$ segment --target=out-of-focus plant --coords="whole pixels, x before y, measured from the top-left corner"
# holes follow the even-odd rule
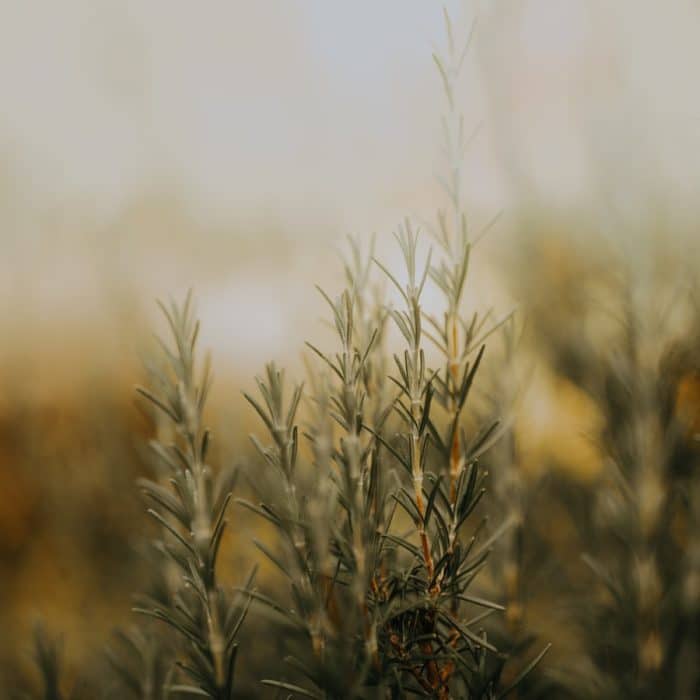
[[[505,606],[504,615],[493,620],[492,635],[498,646],[511,657],[524,663],[537,641],[537,635],[529,623],[536,614],[534,598],[550,596],[554,590],[547,580],[553,564],[532,516],[536,505],[535,493],[543,486],[541,477],[525,474],[523,470],[523,456],[514,424],[522,394],[526,389],[521,367],[518,363],[519,329],[515,317],[509,316],[500,328],[502,352],[496,355],[498,364],[491,367],[490,385],[487,391],[484,410],[487,415],[500,417],[498,439],[486,450],[485,458],[489,464],[491,491],[485,511],[496,517],[508,519],[510,526],[496,541],[489,562],[490,594]],[[551,682],[543,678],[541,665],[518,692],[519,697],[542,696]],[[555,606],[549,605],[548,630],[553,632],[552,622]],[[518,663],[513,661],[506,674],[517,673]]]
[[[27,700],[34,698],[45,700],[64,700],[71,696],[65,695],[65,680],[63,676],[62,649],[62,640],[49,634],[42,623],[36,623],[33,632],[34,653],[33,658],[38,677],[38,681],[33,692],[25,691],[17,691],[11,696],[20,700]]]
[[[683,547],[674,534],[674,521],[681,516],[678,499],[683,473],[690,465],[675,462],[680,440],[685,440],[672,412],[667,409],[677,388],[675,373],[661,365],[663,348],[658,335],[648,336],[643,317],[630,300],[624,303],[620,342],[611,353],[597,359],[598,381],[590,388],[606,421],[601,443],[607,459],[603,477],[597,490],[591,541],[591,554],[586,558],[601,584],[598,612],[590,617],[590,651],[603,677],[602,682],[614,697],[659,697],[659,693],[667,693],[673,682],[669,667],[675,663],[676,647],[693,625],[679,606],[682,599],[676,583],[680,580],[679,564],[683,559]]]
[[[670,285],[650,276],[641,283],[632,268],[618,262],[619,274],[605,274],[589,280],[582,296],[584,315],[561,319],[560,326],[539,327],[554,370],[585,393],[597,410],[602,427],[597,443],[602,459],[601,471],[591,487],[577,489],[579,549],[589,569],[571,577],[570,604],[574,609],[586,662],[567,678],[571,694],[580,697],[678,698],[695,697],[700,691],[694,655],[698,648],[697,530],[698,446],[694,438],[698,405],[694,392],[697,386],[700,346],[696,330],[698,317],[682,294],[674,293],[662,313],[659,309]],[[559,497],[572,497],[562,491]]]

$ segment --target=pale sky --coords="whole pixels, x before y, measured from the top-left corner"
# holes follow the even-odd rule
[[[438,122],[442,104],[429,52],[443,43],[441,4],[436,0],[231,0],[194,3],[183,0],[69,0],[19,3],[5,0],[0,5],[0,146],[7,174],[38,206],[88,201],[106,215],[150,189],[175,188],[205,217],[224,219],[246,210],[270,209],[289,218],[339,217],[366,224],[373,210],[413,196],[429,187],[436,165]],[[512,195],[507,184],[526,175],[545,196],[566,202],[582,196],[594,171],[623,166],[632,156],[676,179],[680,185],[698,174],[698,159],[689,155],[700,143],[700,99],[695,81],[700,58],[700,10],[693,0],[673,0],[662,3],[639,0],[482,0],[479,32],[473,59],[477,74],[467,74],[464,109],[469,124],[485,121],[488,128],[472,159],[471,195],[488,206]],[[466,6],[473,13],[476,2],[450,2],[451,8]]]
[[[195,281],[213,311],[230,309],[232,329],[248,318],[244,300],[258,298],[273,344],[289,332],[276,300],[290,293],[313,294],[313,272],[331,275],[330,246],[345,233],[387,233],[406,214],[428,215],[437,207],[435,175],[440,169],[440,117],[445,107],[430,51],[445,44],[440,1],[434,0],[77,0],[0,1],[0,237],[5,251],[0,267],[5,313],[12,313],[18,298],[34,300],[42,318],[65,312],[87,313],[110,266],[121,287],[161,295]],[[483,0],[479,2],[450,1],[459,40],[466,35],[470,17],[478,10],[479,24],[459,97],[467,128],[484,125],[465,159],[465,200],[479,218],[534,202],[543,211],[595,211],[603,200],[642,222],[652,201],[661,202],[678,218],[694,222],[700,200],[700,92],[696,83],[700,56],[700,4],[693,0]],[[290,241],[285,276],[276,275],[263,246],[250,253],[267,276],[264,289],[255,289],[260,275],[237,258],[243,241],[261,239],[269,231]],[[230,232],[231,246],[217,261],[230,260],[231,272],[218,287],[207,288],[200,248],[222,245]],[[169,238],[176,236],[183,252],[176,264],[169,257]]]

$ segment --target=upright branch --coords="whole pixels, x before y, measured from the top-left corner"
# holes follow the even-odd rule
[[[333,460],[337,475],[338,494],[347,518],[342,529],[338,532],[339,542],[347,542],[349,558],[340,556],[340,571],[347,570],[348,584],[363,623],[367,657],[376,663],[378,650],[374,613],[368,602],[370,590],[377,587],[377,570],[380,553],[380,542],[377,531],[381,528],[384,515],[384,501],[377,467],[375,438],[364,430],[370,422],[374,431],[381,431],[388,410],[381,410],[382,379],[376,375],[377,370],[375,349],[380,330],[372,325],[373,318],[365,307],[363,288],[367,281],[369,265],[363,262],[357,246],[352,244],[353,266],[346,264],[346,275],[349,286],[335,301],[319,289],[329,306],[340,348],[333,358],[308,342],[309,347],[325,364],[334,380],[329,385],[330,414],[339,429],[339,444]],[[366,417],[367,404],[370,400],[375,405],[370,418]]]
[[[442,354],[445,362],[443,374],[437,378],[438,399],[448,412],[454,429],[450,438],[449,463],[450,495],[453,502],[456,497],[456,484],[464,467],[462,434],[458,428],[463,404],[461,397],[465,381],[480,362],[483,342],[500,324],[488,324],[489,314],[480,319],[476,314],[468,322],[464,322],[461,312],[472,248],[462,192],[462,169],[465,152],[477,132],[478,127],[467,138],[464,127],[464,119],[457,102],[458,83],[475,33],[477,20],[473,20],[466,40],[460,48],[456,44],[452,22],[448,12],[444,10],[447,39],[447,52],[443,55],[434,52],[433,57],[440,74],[447,105],[446,114],[443,120],[443,152],[447,171],[446,176],[438,178],[447,198],[447,207],[438,211],[437,227],[432,231],[442,254],[440,261],[430,269],[430,276],[444,296],[445,310],[442,319],[426,316],[430,329],[426,334]],[[480,346],[479,354],[470,367],[468,358]],[[497,221],[496,216],[479,235],[483,234]]]
[[[401,379],[397,383],[401,393],[396,405],[409,426],[409,431],[406,436],[409,448],[409,461],[415,501],[418,513],[417,524],[424,561],[429,578],[433,578],[434,566],[431,551],[424,525],[425,517],[425,504],[423,495],[424,470],[429,438],[428,420],[433,391],[426,367],[424,350],[422,346],[422,326],[421,297],[430,269],[430,252],[427,261],[419,276],[417,265],[417,250],[418,234],[412,230],[410,222],[406,221],[395,236],[403,256],[408,279],[406,285],[402,285],[378,260],[377,263],[393,283],[405,303],[404,310],[390,309],[390,314],[407,345],[402,358],[395,354],[394,359]]]
[[[190,294],[182,305],[161,306],[169,327],[174,345],[172,349],[163,341],[159,341],[166,361],[165,369],[151,367],[151,388],[137,388],[139,392],[170,421],[175,440],[167,444],[154,439],[150,446],[170,469],[169,488],[149,480],[141,480],[141,489],[154,505],[147,511],[160,524],[162,536],[157,544],[176,566],[176,589],[167,604],[148,599],[137,611],[166,622],[181,635],[185,660],[176,662],[181,672],[192,684],[173,685],[172,690],[206,693],[217,700],[230,700],[234,693],[234,669],[238,646],[235,639],[247,612],[250,599],[247,594],[233,597],[221,588],[216,582],[216,563],[226,523],[226,509],[231,497],[233,475],[223,469],[216,478],[207,463],[210,432],[203,425],[203,413],[211,382],[209,360],[205,360],[201,373],[197,372],[196,345],[200,325],[193,315]]]

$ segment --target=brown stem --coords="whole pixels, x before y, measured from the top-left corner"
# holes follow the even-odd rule
[[[456,487],[459,476],[461,464],[459,430],[455,429],[451,446],[450,461],[450,495],[451,503],[454,505],[456,501]]]
[[[441,687],[440,673],[437,662],[433,659],[431,659],[427,662],[426,666],[428,681],[433,691],[437,691]],[[431,642],[424,642],[419,645],[421,650],[426,656],[431,657],[434,652]]]
[[[458,326],[456,313],[451,313],[448,323],[448,364],[453,390],[450,399],[450,407],[455,425],[455,429],[452,441],[450,455],[450,496],[453,506],[456,501],[456,487],[461,467],[461,456],[459,430],[456,424],[459,411],[456,401],[460,364],[458,354]]]

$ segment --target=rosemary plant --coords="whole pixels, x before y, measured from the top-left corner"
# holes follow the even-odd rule
[[[611,697],[682,697],[681,689],[688,683],[677,674],[678,651],[689,638],[697,641],[697,609],[685,607],[683,597],[677,586],[683,577],[679,562],[692,561],[693,554],[674,535],[674,521],[693,519],[692,496],[685,503],[677,497],[684,492],[692,495],[697,480],[692,465],[698,461],[684,448],[688,437],[678,421],[674,406],[680,380],[689,370],[680,357],[669,356],[657,332],[652,335],[631,295],[623,294],[622,340],[615,353],[599,358],[600,381],[593,384],[593,394],[606,420],[601,444],[607,458],[605,471],[596,494],[597,506],[592,530],[596,535],[596,544],[585,558],[606,593],[598,601],[598,615],[588,619],[593,623],[590,652],[601,674],[602,686]],[[694,696],[699,689],[697,675],[689,693]]]
[[[487,329],[488,318],[464,320],[462,305],[471,249],[460,193],[460,160],[464,149],[463,122],[456,109],[453,89],[469,44],[457,56],[449,15],[445,14],[450,53],[448,62],[435,56],[450,104],[445,129],[450,178],[445,184],[452,214],[440,213],[437,237],[443,255],[439,265],[418,263],[418,237],[407,220],[396,236],[405,265],[406,285],[370,254],[398,295],[404,308],[391,308],[375,300],[375,312],[369,313],[365,294],[370,270],[354,244],[346,273],[348,288],[335,300],[322,292],[331,310],[339,350],[327,353],[310,344],[326,371],[309,370],[314,391],[308,438],[313,460],[304,466],[296,417],[303,387],[296,385],[285,403],[283,374],[272,365],[258,384],[261,399],[246,395],[270,433],[268,444],[253,440],[264,461],[280,475],[285,491],[276,502],[244,503],[276,526],[285,543],[282,553],[265,551],[289,580],[293,603],[290,607],[256,593],[257,598],[283,615],[308,641],[308,651],[290,662],[312,685],[303,688],[283,680],[267,680],[268,684],[314,697],[337,698],[404,696],[490,698],[506,696],[542,657],[538,655],[507,688],[501,682],[504,660],[479,624],[501,606],[473,594],[472,586],[502,528],[484,538],[485,520],[474,526],[471,518],[486,488],[478,457],[496,439],[496,422],[467,437],[462,416],[484,351],[483,341],[499,324]],[[420,298],[430,278],[446,298],[443,320],[424,314]],[[387,315],[405,343],[403,353],[393,355],[393,375],[381,349]],[[427,364],[424,340],[433,341],[443,358],[443,367],[432,371]],[[310,493],[302,474],[311,468],[313,475]]]
[[[578,569],[570,562],[571,598],[585,662],[572,658],[578,669],[565,680],[574,697],[617,698],[695,697],[699,691],[696,664],[689,659],[698,647],[699,625],[696,580],[698,450],[693,438],[693,421],[687,422],[680,405],[684,385],[697,381],[698,336],[684,297],[675,293],[668,312],[659,315],[657,307],[666,289],[651,286],[643,288],[629,270],[619,279],[600,278],[589,284],[588,295],[594,291],[606,299],[605,314],[588,302],[584,324],[579,316],[546,335],[552,366],[589,397],[601,420],[598,444],[602,465],[600,474],[590,489],[577,485],[575,498],[562,490],[557,496],[575,511],[580,540],[576,545],[589,571]],[[598,343],[596,335],[605,324],[609,334],[605,343]],[[642,297],[642,288],[651,293],[648,300]],[[698,404],[690,402],[691,416]]]
[[[40,622],[34,625],[33,636],[33,643],[34,649],[33,660],[39,679],[38,687],[35,685],[33,692],[18,689],[11,695],[18,700],[29,700],[33,698],[44,700],[63,700],[68,697],[62,690],[63,679],[62,646],[62,641],[50,635]]]
[[[310,371],[314,390],[307,432],[312,464],[305,464],[296,417],[302,397],[302,385],[295,385],[286,399],[283,372],[270,364],[258,382],[260,398],[245,395],[269,431],[267,444],[252,438],[262,458],[284,484],[279,498],[257,504],[242,502],[276,527],[283,545],[279,552],[260,547],[287,577],[293,601],[289,605],[256,592],[253,596],[280,615],[308,642],[289,662],[306,685],[271,678],[266,684],[311,697],[328,698],[402,697],[409,694],[431,697],[495,698],[507,695],[511,688],[500,685],[502,660],[478,623],[501,606],[472,594],[471,588],[498,533],[478,541],[484,525],[470,525],[470,518],[483,494],[484,475],[477,458],[495,429],[491,425],[468,440],[460,421],[482,355],[451,368],[444,381],[428,368],[423,343],[422,293],[432,267],[418,267],[417,236],[407,222],[397,236],[409,279],[403,286],[387,268],[375,260],[398,291],[406,308],[387,310],[405,342],[405,352],[392,356],[397,373],[381,380],[375,371],[382,366],[378,350],[382,327],[368,330],[355,274],[347,274],[351,287],[334,300],[326,295],[340,349],[332,354],[310,346],[327,370]],[[385,402],[387,380],[395,386],[392,397]],[[446,410],[442,415],[432,402],[436,396]]]
[[[168,486],[149,480],[141,480],[141,488],[153,505],[148,511],[160,526],[161,536],[156,543],[171,588],[159,599],[148,596],[136,610],[171,626],[179,642],[175,651],[176,679],[165,687],[166,692],[228,700],[234,696],[234,671],[237,652],[237,634],[246,616],[250,600],[245,592],[233,594],[217,583],[215,566],[226,523],[226,511],[231,497],[233,473],[225,469],[214,475],[207,461],[210,433],[203,425],[203,412],[211,381],[208,359],[197,376],[196,348],[199,326],[192,313],[191,294],[182,305],[162,306],[175,346],[173,351],[161,341],[167,369],[151,366],[152,389],[137,389],[171,424],[172,441],[153,440],[150,447],[170,472]],[[141,677],[123,674],[137,698],[163,697],[155,679],[161,676],[157,652],[149,649],[149,639],[139,632],[123,638],[142,661]]]
[[[253,600],[273,617],[289,653],[284,671],[275,655],[264,683],[276,694],[331,700],[417,697],[474,700],[509,699],[548,650],[524,654],[519,578],[522,573],[523,488],[502,489],[496,510],[509,514],[492,527],[481,513],[488,479],[480,461],[508,430],[492,419],[477,427],[471,400],[486,341],[501,326],[511,330],[510,321],[463,314],[473,244],[462,199],[461,163],[468,141],[455,95],[458,81],[474,30],[458,50],[449,14],[445,13],[449,53],[435,58],[449,105],[444,127],[448,176],[442,182],[449,202],[433,232],[438,252],[421,260],[418,234],[407,220],[395,236],[404,263],[403,278],[354,241],[345,268],[346,286],[337,297],[320,291],[329,307],[336,347],[327,351],[309,343],[308,386],[287,382],[284,371],[271,363],[257,380],[258,394],[244,394],[266,429],[267,438],[252,438],[267,477],[253,479],[259,499],[237,501],[269,523],[275,542],[255,541],[258,548],[287,582],[288,597],[251,589],[252,575],[240,589],[229,590],[219,582],[217,563],[236,475],[232,470],[213,471],[209,464],[210,433],[204,424],[204,410],[211,382],[208,358],[200,370],[195,351],[199,330],[189,294],[182,305],[162,306],[173,343],[161,342],[162,363],[150,365],[150,387],[138,389],[156,416],[156,437],[151,443],[156,476],[139,482],[158,532],[148,555],[153,571],[152,584],[135,609],[144,617],[117,638],[108,655],[117,675],[108,696],[149,700],[194,697],[230,700],[236,696],[237,637]],[[606,439],[610,456],[628,464],[614,484],[628,502],[633,544],[620,560],[637,575],[635,595],[621,599],[618,583],[598,560],[591,562],[620,608],[634,600],[635,660],[655,673],[674,653],[692,654],[698,647],[697,636],[678,641],[664,631],[659,611],[661,566],[653,546],[668,523],[665,477],[652,483],[663,491],[650,512],[648,474],[658,478],[663,455],[655,454],[643,476],[617,447],[629,438],[626,426]],[[498,539],[505,540],[504,605],[481,594],[478,577]],[[697,621],[698,543],[684,550],[686,615]],[[48,700],[60,699],[54,648],[42,642],[37,645]],[[511,637],[504,651],[487,632],[487,617],[505,611]],[[425,313],[422,296],[428,284],[435,284],[444,301],[441,317]],[[647,414],[635,414],[652,399],[644,392],[631,403],[632,422],[644,426]],[[688,518],[698,518],[699,489],[687,488]],[[515,482],[510,442],[500,463]],[[393,287],[400,306],[390,306],[382,294],[385,286]],[[399,336],[400,352],[388,352],[390,327]],[[621,693],[638,689],[624,678],[614,687]],[[614,625],[629,624],[626,608],[613,617]],[[645,386],[628,372],[620,386]],[[632,652],[627,648],[616,658],[626,665]],[[606,616],[595,617],[599,630]]]

